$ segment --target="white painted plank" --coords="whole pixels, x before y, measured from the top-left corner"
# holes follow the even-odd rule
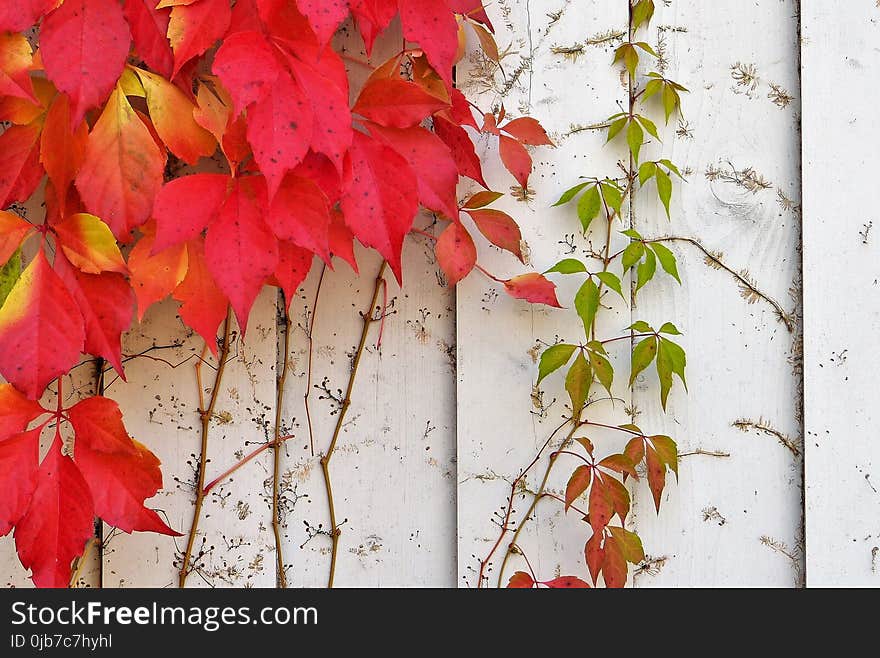
[[[616,176],[624,151],[616,145],[605,147],[599,131],[572,131],[573,127],[603,122],[626,97],[620,76],[611,67],[613,44],[587,49],[584,55],[573,60],[552,52],[554,46],[570,46],[626,24],[626,2],[607,1],[584,3],[511,0],[491,5],[489,11],[498,31],[499,46],[513,53],[502,61],[504,72],[486,77],[486,64],[473,49],[469,67],[459,79],[466,94],[482,93],[476,101],[487,110],[503,102],[511,115],[529,114],[542,122],[558,148],[537,150],[531,184],[535,197],[525,204],[507,196],[502,206],[520,222],[534,269],[545,270],[567,255],[582,257],[589,243],[576,234],[580,225],[572,208],[548,208],[580,176]],[[553,311],[512,300],[495,284],[476,274],[458,287],[458,378],[459,586],[477,586],[480,567],[498,536],[511,485],[567,413],[567,396],[559,377],[548,378],[542,385],[540,405],[532,397],[540,345],[562,340],[581,342],[584,327],[573,310]],[[557,503],[544,501],[519,542],[539,577],[548,579],[560,573],[586,575],[582,549],[589,532],[576,514],[564,515]],[[592,408],[592,419],[603,422],[626,422],[623,408],[629,400],[627,382],[628,360],[620,343],[614,345],[617,408],[605,402]],[[480,262],[496,275],[508,277],[524,270],[514,259],[491,248],[480,248]],[[628,308],[607,298],[613,309],[602,314],[601,334],[615,335],[630,324]],[[507,192],[514,181],[501,167],[496,154],[484,148],[488,155],[485,176],[494,189]],[[510,536],[505,537],[488,568],[486,584],[494,587]],[[559,493],[575,466],[559,461],[548,487]],[[529,490],[536,491],[547,465],[547,453],[525,482]],[[574,279],[560,286],[560,301],[570,307],[576,288]],[[617,437],[594,434],[599,452],[611,450]],[[532,497],[517,495],[514,521],[524,514]],[[526,564],[515,556],[505,572],[504,580]],[[571,250],[564,243],[564,235],[573,241]]]
[[[766,302],[747,303],[730,274],[707,267],[700,252],[686,244],[674,246],[684,284],[680,287],[662,273],[640,293],[633,317],[658,325],[671,320],[686,334],[681,341],[688,354],[689,394],[676,384],[665,416],[661,413],[657,378],[653,368],[638,378],[633,396],[642,428],[676,437],[682,454],[702,450],[729,453],[730,457],[695,455],[683,457],[678,486],[672,479],[658,517],[646,485],[637,489],[635,523],[653,560],[636,579],[637,586],[796,586],[802,581],[801,459],[764,431],[740,432],[732,423],[740,419],[758,421],[783,433],[799,446],[799,372],[789,360],[797,353],[797,333],[790,334]],[[636,228],[646,236],[674,234],[698,238],[736,270],[747,269],[760,288],[790,310],[798,303],[789,296],[799,277],[799,218],[796,210],[787,210],[780,194],[799,204],[798,98],[783,107],[783,94],[798,96],[796,2],[767,0],[750,3],[677,0],[659,8],[648,41],[660,45],[669,65],[665,74],[692,90],[683,98],[686,123],[664,129],[664,148],[649,150],[647,158],[667,157],[690,171],[687,184],[676,187],[671,223],[658,202],[637,201]],[[655,194],[652,184],[639,196],[644,199]],[[735,168],[739,184],[728,178]]]
[[[880,512],[880,446],[874,438],[880,399],[875,374],[880,354],[874,330],[880,322],[877,288],[878,249],[875,212],[876,194],[871,175],[875,162],[877,96],[874,83],[880,73],[880,54],[875,47],[880,33],[880,11],[872,2],[852,3],[841,0],[808,0],[802,3],[803,21],[802,70],[804,109],[803,114],[805,373],[807,584],[811,586],[880,586],[880,534],[876,523]]]
[[[140,354],[155,346],[182,345],[177,348],[154,350],[126,363],[127,383],[108,377],[106,394],[119,402],[129,433],[150,448],[163,463],[164,488],[147,504],[159,510],[173,528],[183,533],[189,532],[193,511],[195,477],[200,441],[199,405],[194,364],[202,350],[203,341],[184,328],[176,313],[177,304],[168,300],[149,309],[143,323],[136,325],[124,338],[124,353]],[[271,455],[267,450],[218,487],[207,497],[194,554],[204,553],[188,580],[187,587],[273,587],[276,580],[270,522],[270,501],[266,480],[271,473]],[[231,347],[233,356],[227,366],[210,431],[207,477],[208,483],[271,437],[275,392],[277,294],[274,289],[265,289],[252,310],[247,336],[242,339],[236,328]],[[104,587],[176,587],[179,561],[186,546],[186,537],[175,539],[150,533],[121,534],[105,529]],[[206,396],[210,395],[214,371],[205,366],[202,377]]]

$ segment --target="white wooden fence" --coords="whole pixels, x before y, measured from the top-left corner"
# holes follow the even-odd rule
[[[688,182],[675,197],[671,225],[659,205],[643,201],[635,208],[635,222],[642,234],[695,237],[791,314],[791,332],[768,304],[744,293],[728,272],[707,267],[700,252],[686,243],[676,248],[684,285],[656,283],[640,295],[637,308],[617,307],[605,322],[612,331],[639,319],[676,322],[685,333],[690,393],[674,388],[667,417],[658,413],[655,378],[639,378],[631,390],[621,384],[615,394],[640,413],[639,423],[677,437],[683,455],[679,483],[670,483],[658,518],[645,488],[635,487],[633,522],[650,557],[634,574],[634,586],[686,586],[879,584],[880,540],[880,448],[872,433],[879,412],[873,374],[880,357],[875,327],[880,326],[874,222],[875,80],[880,78],[880,9],[874,0],[661,0],[648,40],[659,50],[668,76],[688,86],[684,119],[667,131],[661,153],[686,169]],[[551,382],[533,399],[537,341],[576,335],[580,322],[572,312],[541,310],[514,301],[476,274],[452,292],[441,286],[430,243],[412,238],[405,249],[405,290],[388,281],[389,310],[380,345],[373,335],[333,466],[338,515],[344,520],[336,582],[342,586],[475,586],[478,562],[498,533],[493,514],[505,503],[511,481],[562,417],[564,392]],[[292,370],[281,415],[290,434],[283,460],[285,562],[291,586],[321,586],[326,580],[330,547],[326,503],[318,458],[330,442],[339,389],[343,388],[379,261],[361,252],[359,278],[345,265],[325,274],[316,316],[311,316],[321,272],[314,271],[292,304],[291,353],[282,355],[284,325],[274,291],[263,292],[246,340],[237,339],[212,430],[208,476],[222,472],[272,434],[276,369],[288,356]],[[505,57],[502,71],[492,70],[474,51],[459,70],[459,83],[484,107],[504,103],[509,113],[535,115],[548,128],[558,147],[537,151],[533,198],[522,202],[507,196],[507,208],[521,221],[534,268],[544,270],[584,241],[559,237],[575,232],[571,210],[549,207],[581,175],[609,174],[626,152],[585,127],[603,121],[626,96],[619,72],[611,68],[612,42],[592,43],[626,24],[627,0],[497,0],[489,7]],[[161,456],[166,487],[151,503],[182,531],[191,522],[193,469],[199,440],[194,358],[201,348],[166,302],[152,309],[124,343],[127,355],[161,347],[127,363],[128,382],[108,381],[107,394],[121,402],[130,432]],[[276,574],[270,503],[272,454],[265,452],[213,492],[207,503],[191,586],[275,586]],[[167,587],[174,583],[183,542],[147,534],[123,535],[106,528],[104,544],[81,574],[82,585]],[[540,573],[583,571],[580,523],[539,507],[539,521],[522,541]],[[2,584],[29,586],[8,537],[0,546]],[[517,274],[510,258],[488,248],[479,256],[494,272]],[[491,186],[503,191],[511,182],[497,167],[486,172]],[[311,453],[304,398],[309,390],[316,457]],[[307,376],[310,333],[313,353],[311,388]],[[85,372],[76,375],[83,389],[93,384]],[[619,381],[628,359],[618,355]]]

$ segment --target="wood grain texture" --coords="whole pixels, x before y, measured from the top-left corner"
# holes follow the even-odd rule
[[[668,433],[678,441],[682,457],[679,483],[669,485],[658,517],[646,487],[635,498],[635,522],[651,558],[636,578],[637,586],[798,586],[802,581],[803,563],[800,417],[799,332],[790,333],[768,304],[743,290],[727,272],[707,267],[702,254],[687,242],[670,245],[678,256],[683,286],[662,275],[640,292],[633,315],[656,325],[669,320],[680,326],[688,356],[689,393],[676,383],[665,416],[660,412],[657,377],[653,368],[638,378],[633,395],[641,426],[653,432]],[[659,47],[666,63],[665,74],[687,86],[684,120],[667,128],[662,149],[653,148],[646,158],[668,157],[688,171],[688,183],[676,187],[670,223],[650,184],[636,199],[635,224],[645,236],[676,235],[696,238],[738,272],[745,270],[758,288],[779,302],[796,320],[799,291],[799,117],[796,2],[771,0],[748,3],[676,0],[659,8],[648,40]],[[724,458],[692,453],[703,450],[730,454]],[[772,34],[774,38],[756,39],[756,34]]]
[[[811,586],[877,586],[880,582],[880,536],[876,522],[880,511],[880,447],[874,439],[879,398],[874,377],[880,353],[874,331],[880,321],[877,288],[876,190],[865,177],[874,165],[876,98],[873,83],[880,71],[880,55],[875,48],[880,31],[880,10],[872,2],[853,4],[840,0],[810,0],[803,3],[802,73],[804,101],[803,119],[805,364],[806,494],[807,583]]]

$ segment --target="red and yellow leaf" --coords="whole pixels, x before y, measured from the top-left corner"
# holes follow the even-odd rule
[[[39,251],[34,259],[24,271],[0,309],[0,344],[4,345],[0,353],[0,374],[31,399],[39,399],[50,381],[67,372],[76,364],[84,345],[84,323],[76,303],[49,264],[43,252]]]
[[[0,96],[11,96],[36,101],[30,75],[33,58],[31,46],[23,34],[8,32],[0,32]]]
[[[125,262],[112,232],[98,217],[85,213],[79,213],[70,216],[53,227],[62,250],[69,261],[83,272],[89,274],[98,274],[105,272],[127,273]]]
[[[34,229],[35,227],[14,213],[6,211],[0,211],[0,267],[8,262],[21,245],[26,235]]]

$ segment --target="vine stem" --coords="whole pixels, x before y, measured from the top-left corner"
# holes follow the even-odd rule
[[[544,452],[558,433],[571,421],[567,419],[553,431],[542,446],[533,460],[519,475],[511,484],[511,491],[507,503],[504,520],[501,526],[501,530],[498,537],[485,559],[481,560],[478,578],[477,587],[482,589],[484,580],[487,580],[486,571],[487,567],[507,533],[511,530],[509,526],[513,511],[514,500],[519,485],[531,470],[539,461]]]
[[[270,448],[274,448],[296,437],[291,435],[289,436],[284,436],[260,446],[235,464],[205,486],[204,491],[205,496],[208,494],[218,485],[230,477],[245,465]]]
[[[273,449],[274,453],[272,507],[272,523],[276,552],[277,576],[278,586],[283,589],[287,587],[287,580],[283,556],[283,545],[281,535],[280,502],[279,493],[281,474],[281,449],[283,442],[281,435],[281,428],[284,392],[289,369],[289,361],[291,322],[284,292],[280,290],[278,295],[285,313],[285,329],[283,345],[283,365],[276,381],[276,396]]]
[[[310,401],[310,394],[313,386],[312,381],[312,369],[314,349],[314,343],[313,338],[319,301],[326,271],[326,264],[323,264],[320,273],[310,318],[308,320],[308,324],[307,335],[309,347],[308,352],[307,373],[306,390],[304,394],[304,401],[305,411],[309,435],[310,454],[313,458],[315,455],[315,448],[313,427],[311,418]]]
[[[498,575],[497,586],[502,588],[504,573],[510,557],[513,552],[513,547],[517,545],[520,534],[531,518],[538,504],[543,497],[558,456],[559,451],[550,455],[548,464],[539,487],[526,513],[516,529],[505,553]],[[580,419],[583,409],[579,409],[571,420],[573,426],[561,444],[559,450],[565,450],[571,443],[580,424]]]
[[[196,498],[192,524],[188,534],[187,547],[181,565],[178,581],[179,588],[185,588],[190,569],[190,563],[200,520],[205,497],[205,480],[210,424],[218,398],[229,352],[232,323],[232,309],[228,308],[224,328],[223,340],[219,354],[218,365],[210,398],[207,408],[205,407],[201,371],[203,359],[199,360],[195,366],[200,404],[199,411],[201,422],[201,442],[198,481],[196,491]]]
[[[388,263],[384,259],[376,277],[373,294],[369,305],[362,315],[363,321],[363,326],[359,343],[353,360],[347,388],[328,450],[320,460],[324,479],[329,511],[331,528],[330,535],[332,541],[330,566],[327,587],[332,588],[334,584],[339,542],[341,530],[337,520],[330,471],[330,466],[347,413],[351,405],[351,398],[356,381],[360,364],[366,345],[370,328],[373,323],[373,311],[377,304]]]

